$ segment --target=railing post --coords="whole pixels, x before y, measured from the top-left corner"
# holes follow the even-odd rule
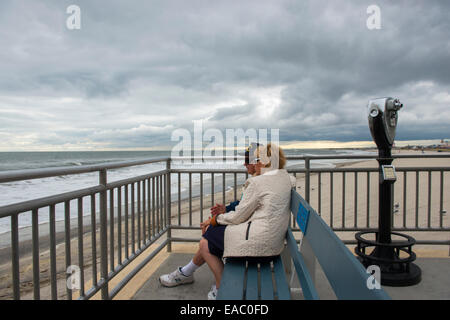
[[[107,173],[106,169],[99,170],[99,184],[104,187],[104,190],[100,192],[100,239],[101,269],[101,277],[103,280],[103,284],[101,290],[101,294],[102,300],[109,300],[108,284],[107,280],[108,276],[108,264],[107,257],[108,259],[107,244],[107,188],[106,190],[107,182]]]
[[[166,215],[167,213],[166,221],[168,221],[167,240],[168,238],[167,251],[168,253],[172,252],[171,230],[172,225],[171,220],[171,158],[169,158],[166,163],[167,174],[166,187],[166,197],[165,195],[166,203]]]
[[[305,198],[306,202],[310,203],[310,159],[311,158],[307,157],[305,159],[305,171],[306,169],[305,176]]]
[[[21,295],[20,290],[20,278],[19,265],[20,261],[19,254],[19,236],[18,232],[19,228],[18,219],[18,214],[12,214],[11,217],[11,241],[12,263],[12,276],[13,296],[14,300],[20,300]]]

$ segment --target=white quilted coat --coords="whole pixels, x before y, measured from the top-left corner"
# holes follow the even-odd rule
[[[224,240],[224,257],[255,257],[272,256],[280,254],[284,247],[284,241],[289,222],[291,189],[295,184],[295,178],[289,175],[285,169],[276,169],[259,176],[249,178],[246,182],[244,186],[243,196],[238,206],[233,211],[217,216],[217,222],[222,225],[226,225]]]

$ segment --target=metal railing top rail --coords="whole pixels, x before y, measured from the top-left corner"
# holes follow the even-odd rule
[[[0,172],[0,183],[43,178],[58,176],[77,174],[87,173],[120,168],[143,165],[160,162],[170,161],[170,157],[160,157],[156,158],[153,158],[138,160],[115,162],[109,162],[92,165],[72,166],[47,168],[29,169]]]
[[[174,160],[178,161],[189,160],[243,160],[246,158],[243,156],[237,155],[229,156],[225,156],[227,155],[223,156],[174,156],[176,157],[172,156],[169,158],[173,161]]]
[[[337,173],[348,172],[378,172],[380,168],[376,167],[363,167],[359,168],[347,167],[341,167],[337,168],[308,168],[310,169],[302,168],[287,168],[288,172],[297,173],[304,173],[308,171],[312,173],[326,173],[333,172]],[[395,167],[396,172],[414,172],[418,171],[422,172],[435,171],[450,171],[450,166],[440,167],[422,167]]]
[[[66,175],[80,174],[127,167],[143,165],[160,162],[164,162],[178,160],[241,160],[245,158],[241,156],[234,156],[230,157],[161,157],[138,160],[115,162],[109,162],[92,165],[73,166],[61,167],[15,170],[0,172],[0,183],[43,178]],[[329,160],[334,159],[338,160],[347,159],[378,159],[377,155],[334,155],[312,156],[292,156],[286,156],[286,160],[302,160],[306,161],[315,160]],[[406,155],[398,154],[391,157],[395,159],[408,158],[450,158],[450,154],[434,154]],[[172,169],[171,172],[203,172],[203,169],[189,169]],[[215,172],[219,173],[224,172],[224,169],[211,169],[210,172]],[[241,172],[238,170],[226,169],[225,172]],[[296,171],[305,169],[295,169]],[[447,167],[443,169],[449,169]]]
[[[94,172],[104,170],[115,169],[133,166],[137,166],[160,162],[178,160],[241,160],[245,158],[241,156],[209,157],[197,157],[163,157],[149,158],[140,160],[136,160],[116,162],[109,162],[92,165],[73,166],[61,167],[43,168],[33,169],[15,170],[0,172],[0,183],[44,178],[57,176],[78,174]],[[347,159],[376,159],[379,157],[375,154],[373,155],[334,155],[312,156],[294,156],[290,155],[286,156],[286,160],[329,160],[334,159],[338,160]],[[450,158],[450,154],[432,154],[410,155],[404,155],[398,154],[391,157],[395,159],[400,158]]]
[[[286,155],[286,160],[308,160],[306,159],[314,160],[337,159],[377,159],[379,154],[374,152],[374,155],[356,155],[352,154],[346,155],[304,155],[298,156],[290,155]],[[230,159],[239,160],[243,160],[245,156],[208,156],[204,157],[188,156],[184,156],[182,157],[170,157],[171,160],[232,160]],[[450,152],[445,154],[393,154],[392,158],[396,159],[397,158],[450,158]]]
[[[339,160],[346,159],[371,159],[375,160],[379,158],[378,154],[374,153],[373,155],[330,155],[308,156],[295,156],[287,155],[286,158],[288,160],[328,160],[335,159]],[[393,154],[391,158],[395,159],[408,158],[450,158],[450,153],[445,154],[421,154],[417,155],[411,154]]]
[[[112,182],[105,185],[107,186],[99,185],[77,190],[44,197],[11,204],[4,206],[0,206],[0,218],[4,218],[20,212],[25,212],[33,210],[33,209],[46,207],[58,203],[64,203],[62,202],[73,200],[78,198],[95,194],[105,190],[109,190],[127,185],[142,180],[164,175],[170,171],[166,169],[164,170],[156,171],[149,174],[134,177]]]
[[[308,171],[312,173],[325,172],[323,173],[334,172],[378,172],[380,168],[376,167],[372,167],[350,168],[342,167],[340,168],[287,168],[287,171],[293,173],[304,173]],[[248,172],[244,169],[171,169],[167,171],[169,171],[172,173],[182,173],[186,174],[191,173],[195,174],[202,173],[218,174],[237,173],[244,173]],[[395,170],[400,172],[409,171],[413,172],[418,171],[424,172],[431,171],[450,171],[450,165],[445,167],[396,167]]]
[[[87,188],[68,192],[36,199],[25,201],[4,206],[0,207],[0,218],[5,218],[18,213],[30,211],[36,208],[41,208],[71,200],[86,196],[88,196],[105,190],[105,186],[95,186]]]
[[[172,173],[194,173],[192,174],[199,173],[221,174],[226,173],[247,173],[247,169],[209,169],[211,168],[205,169],[199,169],[201,168],[196,169],[184,168],[182,169],[170,169],[169,171]]]

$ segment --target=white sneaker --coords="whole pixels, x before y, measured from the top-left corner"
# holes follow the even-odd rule
[[[185,276],[181,271],[181,267],[178,267],[175,271],[169,274],[164,275],[160,276],[159,280],[161,284],[167,287],[172,287],[184,284],[189,284],[194,282],[194,279],[193,274],[189,276]]]
[[[208,294],[208,300],[216,300],[218,291],[215,284],[211,287],[211,291]]]

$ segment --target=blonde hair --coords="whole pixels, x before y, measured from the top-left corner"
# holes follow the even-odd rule
[[[268,146],[263,146],[258,148],[255,152],[256,157],[260,158],[260,160],[265,166],[267,168],[272,166],[272,160],[275,160],[274,166],[276,166],[276,162],[278,162],[278,167],[275,169],[283,169],[285,166],[287,161],[284,153],[282,149],[276,145],[271,143],[270,143],[266,145]]]

